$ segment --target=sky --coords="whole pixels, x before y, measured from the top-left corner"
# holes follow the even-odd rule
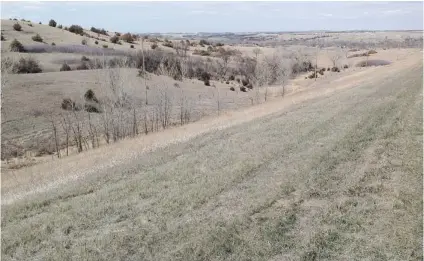
[[[97,27],[112,31],[138,33],[159,32],[157,33],[178,32],[194,33],[199,32],[243,32],[270,31],[347,30],[423,30],[423,2],[291,2],[267,2],[263,1],[253,2],[144,2],[45,2],[41,1],[21,2],[7,2],[1,1],[1,19],[7,19],[12,18],[25,19],[37,22],[48,23],[49,19],[54,19],[59,24],[66,26],[77,24],[86,28]]]

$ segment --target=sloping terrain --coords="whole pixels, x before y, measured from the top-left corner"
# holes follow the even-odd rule
[[[295,96],[289,100],[275,101],[208,121],[202,121],[176,129],[119,143],[11,173],[2,179],[2,259],[7,260],[376,260],[422,260],[422,101],[423,83],[421,58],[384,68],[373,68]]]

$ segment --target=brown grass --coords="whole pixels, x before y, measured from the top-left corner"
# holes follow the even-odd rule
[[[406,73],[392,69],[390,77],[382,81],[369,74],[371,82],[355,88],[339,89],[320,96],[281,109],[281,102],[269,103],[256,109],[256,113],[272,105],[279,109],[274,114],[222,130],[201,135],[188,142],[174,144],[147,154],[137,154],[135,140],[119,144],[106,155],[103,149],[54,163],[50,168],[65,171],[71,162],[78,164],[80,171],[85,163],[77,158],[85,158],[93,173],[85,178],[33,196],[28,200],[2,207],[2,258],[24,260],[31,258],[58,260],[79,259],[211,260],[347,260],[403,259],[407,255],[413,260],[422,260],[421,246],[422,230],[421,204],[422,180],[422,98],[422,65]],[[93,164],[97,155],[102,155],[111,163],[105,168]],[[109,155],[122,155],[118,148],[135,154],[126,160],[117,160]],[[32,168],[41,170],[41,165]]]

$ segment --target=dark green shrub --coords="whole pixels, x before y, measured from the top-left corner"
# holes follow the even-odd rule
[[[71,71],[71,67],[67,64],[66,63],[62,64],[62,65],[60,69],[60,71]]]
[[[110,42],[115,44],[118,43],[119,39],[119,38],[116,34],[114,37],[113,35],[110,39]]]
[[[85,39],[84,38],[81,42],[82,45],[87,45],[87,40]]]
[[[62,25],[58,25],[57,28],[62,29],[64,27]]]
[[[10,47],[10,51],[15,52],[25,52],[24,46],[17,40],[15,39],[11,42]]]
[[[3,35],[2,33],[1,36],[1,41],[5,41],[6,40],[4,36]]]
[[[335,66],[336,67],[332,67],[331,71],[334,72],[340,72],[340,69],[339,68]]]
[[[134,45],[130,45],[130,48],[134,48]]]
[[[73,33],[83,35],[83,28],[81,26],[77,25],[71,25],[68,30]]]
[[[97,39],[94,43],[97,45],[98,43]]]
[[[51,45],[53,46],[57,46],[56,45],[53,41]]]
[[[21,31],[22,29],[21,25],[19,23],[15,23],[13,26],[13,29],[16,31]]]
[[[89,89],[89,91],[88,89],[84,95],[85,100],[88,102],[93,102],[97,103],[99,102],[93,90],[91,89]]]
[[[155,43],[151,45],[151,49],[155,49],[159,46]]]
[[[101,46],[104,48],[108,48],[108,45],[105,44]]]
[[[230,81],[234,81],[235,80],[235,76],[234,75],[230,75],[229,80]]]
[[[43,42],[43,41],[42,37],[38,34],[37,34],[31,38],[33,39],[31,40],[38,42]]]
[[[248,92],[247,91],[246,87],[242,86],[240,87],[240,91],[244,92]]]
[[[234,87],[230,87],[231,92],[232,91],[235,91],[235,88]]]
[[[241,81],[243,86],[247,86],[249,84],[249,80],[248,79],[244,79]]]
[[[200,75],[199,80],[205,81],[209,81],[211,77],[211,75],[207,72],[206,71],[202,71]],[[201,70],[201,68],[196,68],[199,70]]]
[[[350,67],[348,65],[344,65],[343,68],[346,69]]]
[[[210,81],[208,80],[204,80],[204,85],[206,86],[210,86]]]
[[[84,61],[89,61],[90,59],[85,56],[82,56],[81,59],[81,61],[86,62]]]
[[[55,20],[51,19],[49,22],[49,26],[54,27],[56,27],[57,24]]]
[[[92,26],[90,30],[93,32],[104,35],[108,35],[105,29],[100,29],[93,27]]]
[[[39,65],[38,61],[37,61],[31,57],[27,57],[29,58],[21,58],[17,64],[16,62],[13,66],[13,70],[12,68],[13,73],[23,74],[30,73],[39,73],[43,71]]]

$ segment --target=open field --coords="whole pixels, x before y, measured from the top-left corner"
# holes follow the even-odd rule
[[[1,260],[244,260],[248,261],[389,260],[423,260],[423,157],[423,31],[339,31],[135,34],[63,24],[60,28],[32,21],[1,20]],[[186,10],[189,15],[201,15],[200,23],[214,12],[210,10]],[[380,18],[401,13],[379,9]],[[320,13],[317,21],[340,19]]]
[[[385,67],[371,68],[307,90],[282,101],[277,100],[219,117],[131,140],[125,140],[109,146],[2,175],[2,257],[6,260],[113,260],[356,260],[422,260],[422,98],[423,86],[421,58],[416,57]],[[149,151],[149,138],[151,146],[160,148]],[[182,142],[166,144],[176,139]]]

